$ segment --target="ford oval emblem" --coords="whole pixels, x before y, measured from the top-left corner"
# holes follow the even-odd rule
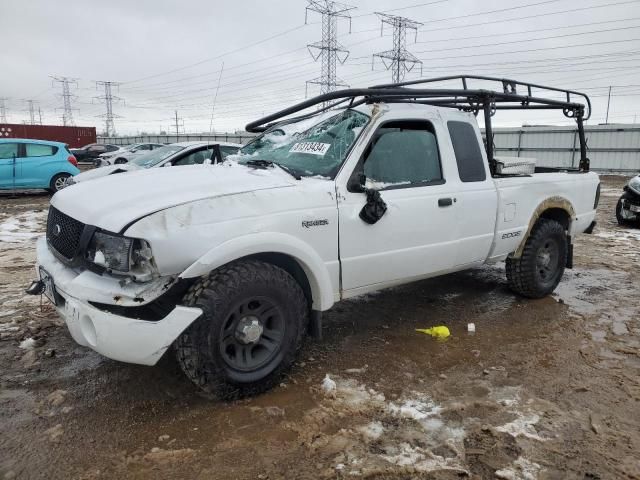
[[[56,237],[60,235],[61,233],[61,226],[58,224],[56,224],[53,229],[53,232]]]

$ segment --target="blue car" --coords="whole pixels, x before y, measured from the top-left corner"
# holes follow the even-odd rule
[[[76,159],[70,152],[64,143],[39,140],[6,138],[0,140],[0,190],[13,189],[46,189],[53,194],[65,187],[68,178],[79,173]]]

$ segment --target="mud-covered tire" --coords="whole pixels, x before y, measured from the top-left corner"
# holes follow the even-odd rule
[[[536,224],[525,244],[524,249],[520,258],[507,258],[506,263],[506,274],[510,288],[515,292],[528,298],[541,298],[553,292],[562,278],[567,261],[568,249],[567,233],[562,225],[554,220],[546,219],[540,219]]]
[[[56,175],[51,179],[48,190],[52,195],[59,191],[65,188],[67,179],[71,177],[71,175],[67,173],[61,173]]]
[[[309,315],[307,301],[301,287],[288,272],[271,264],[255,260],[248,260],[234,263],[216,270],[196,282],[185,295],[182,304],[203,309],[203,315],[178,337],[174,345],[177,360],[185,375],[199,388],[222,399],[231,399],[260,393],[273,387],[290,368],[302,343],[303,336],[307,329]],[[256,335],[256,330],[251,331],[254,319],[258,320],[257,330],[262,326],[259,340],[245,345],[249,338],[245,336],[247,327],[252,335]],[[271,343],[277,343],[272,352],[268,349]]]

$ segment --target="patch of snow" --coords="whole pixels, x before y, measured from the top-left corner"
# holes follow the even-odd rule
[[[623,242],[628,242],[629,240],[633,240],[640,241],[640,230],[622,229],[623,230],[605,231],[599,231],[593,234],[594,236],[606,239]]]
[[[8,218],[0,223],[0,242],[13,243],[22,243],[36,238],[43,235],[44,226],[43,224],[46,219],[47,212],[37,212],[29,211]]]
[[[32,350],[35,348],[36,342],[33,338],[28,338],[24,340],[19,344],[19,348],[26,350]]]
[[[322,388],[325,393],[325,394],[330,395],[336,395],[335,394],[337,390],[337,385],[335,381],[330,378],[328,374],[327,373],[323,380],[322,384]]]
[[[102,251],[98,250],[95,254],[94,259],[94,264],[102,266],[106,266],[106,259],[104,254]]]
[[[365,435],[365,436],[371,440],[376,440],[381,437],[385,430],[382,424],[378,421],[374,421],[364,426],[359,428],[359,431]]]
[[[515,438],[519,436],[524,436],[524,437],[540,441],[545,441],[546,439],[540,436],[534,426],[539,422],[540,418],[538,414],[526,414],[519,412],[515,412],[519,416],[515,420],[501,426],[496,427],[496,430],[502,432],[509,434]]]
[[[541,466],[522,457],[520,457],[514,461],[512,465],[503,469],[497,470],[495,473],[496,477],[506,480],[535,480],[539,477],[539,473],[541,469]]]
[[[426,402],[421,400],[410,399],[399,405],[390,402],[388,409],[391,413],[404,417],[414,419],[419,421],[438,414],[442,411],[442,408],[438,406],[432,401],[430,399]]]
[[[396,182],[388,182],[378,181],[373,179],[367,178],[365,184],[365,188],[369,189],[380,190],[387,188],[398,186],[407,185],[412,183],[408,181]]]

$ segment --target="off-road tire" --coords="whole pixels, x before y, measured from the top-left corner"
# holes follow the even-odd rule
[[[510,288],[516,293],[529,298],[542,298],[553,292],[562,278],[567,261],[568,249],[568,243],[567,234],[564,227],[556,221],[548,219],[539,219],[525,244],[524,249],[520,258],[506,258],[506,274]],[[551,255],[549,265],[541,266],[548,252],[555,249],[556,255]]]
[[[50,184],[48,189],[49,193],[54,194],[64,188],[64,184],[71,175],[67,173],[61,173],[56,175],[51,179]]]
[[[216,270],[196,282],[183,297],[183,305],[201,308],[204,314],[178,337],[174,345],[177,360],[185,375],[199,388],[221,399],[232,399],[257,394],[269,389],[279,382],[283,374],[289,370],[302,344],[303,336],[306,331],[309,318],[309,308],[302,288],[288,272],[271,264],[255,260],[235,262]],[[262,299],[277,306],[284,332],[276,356],[265,365],[253,371],[242,372],[230,365],[224,345],[229,342],[230,324],[238,323],[237,305],[254,298]]]

